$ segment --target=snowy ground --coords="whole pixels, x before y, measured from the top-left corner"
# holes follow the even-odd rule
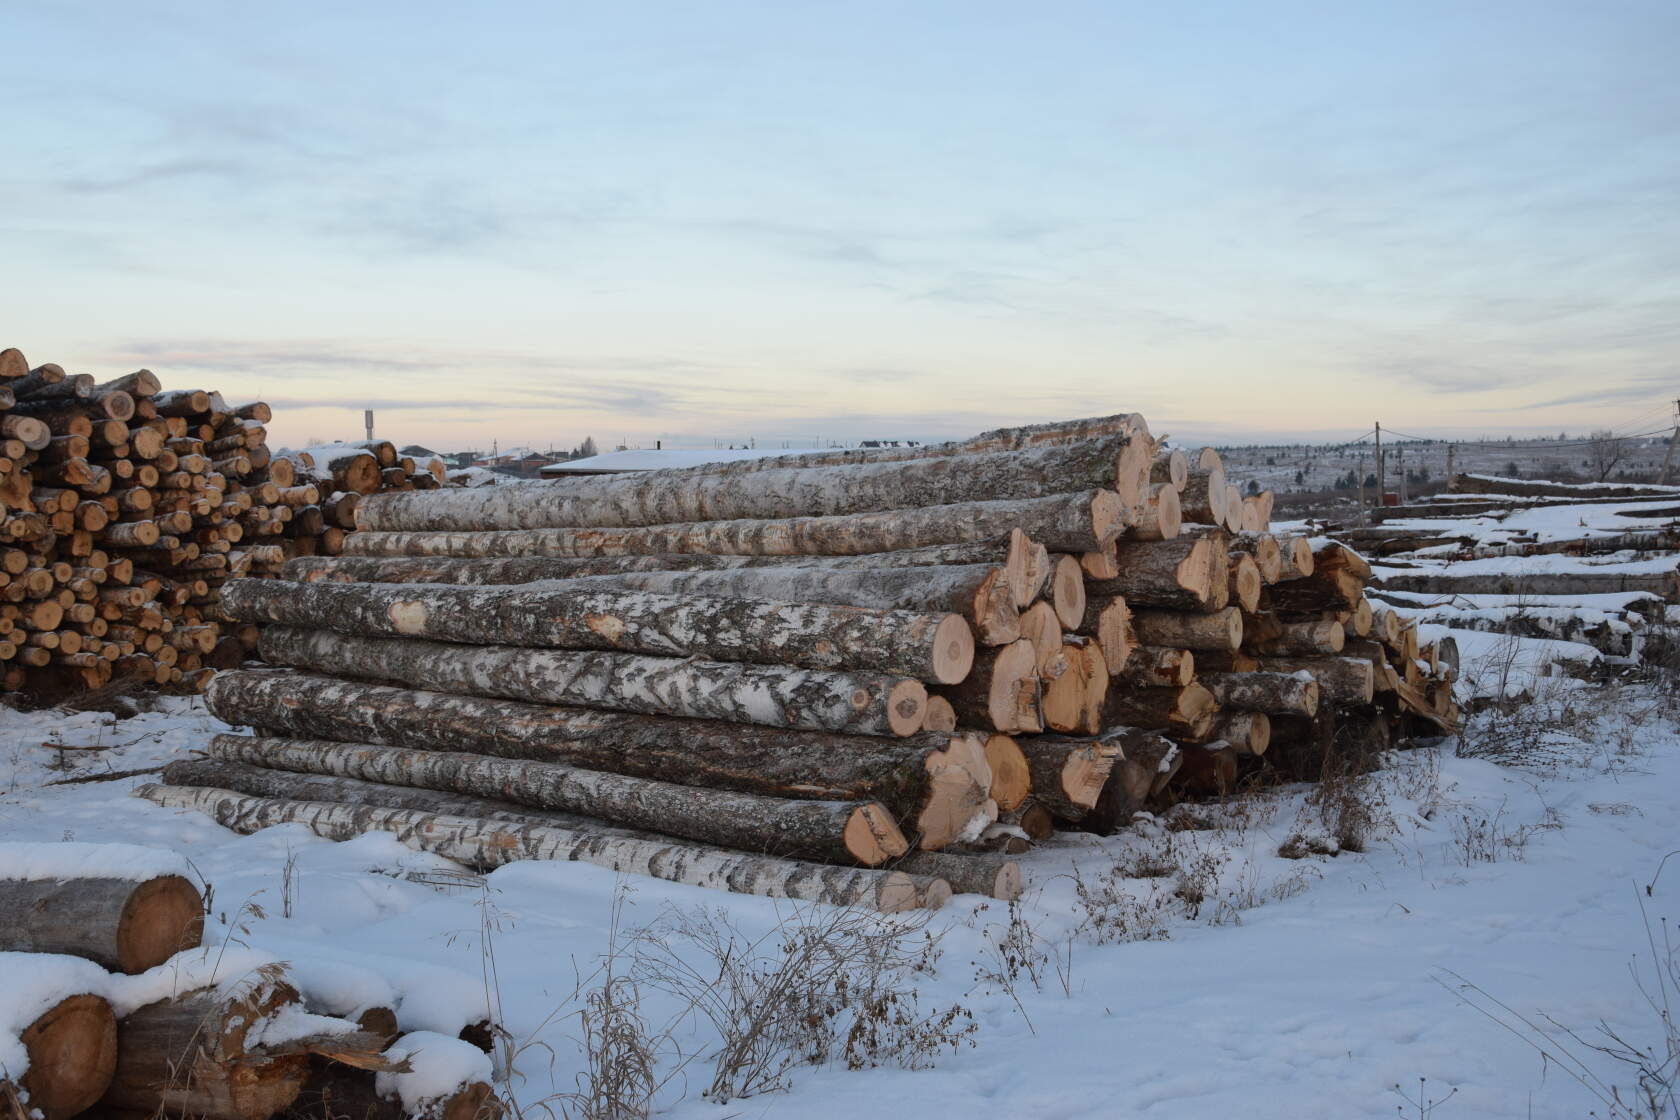
[[[1324,840],[1336,827],[1295,788],[1242,803],[1218,828],[1066,840],[1025,860],[1031,887],[1012,924],[1008,907],[963,896],[930,919],[938,960],[913,980],[925,1011],[959,1004],[973,1015],[972,1044],[939,1054],[932,1068],[849,1071],[839,1062],[791,1069],[791,1090],[721,1103],[705,1100],[717,1035],[695,1018],[679,1025],[673,1041],[696,1056],[660,1093],[659,1109],[675,1117],[872,1115],[1086,1117],[1346,1117],[1420,1115],[1394,1089],[1443,1099],[1434,1117],[1579,1117],[1609,1110],[1556,1066],[1465,1002],[1493,999],[1593,1037],[1601,1020],[1639,1042],[1659,1042],[1629,967],[1651,965],[1642,913],[1680,918],[1680,858],[1644,893],[1666,854],[1680,845],[1680,738],[1650,692],[1593,693],[1572,684],[1552,698],[1555,720],[1500,721],[1499,744],[1522,755],[1514,765],[1455,755],[1452,745],[1400,755],[1367,788],[1380,817],[1363,851],[1285,860],[1277,850],[1297,834]],[[151,766],[222,728],[193,703],[173,700],[166,712],[131,718],[0,711],[0,840],[124,841],[179,849],[214,890],[208,935],[301,960],[349,960],[388,976],[408,1025],[452,1033],[494,1002],[519,1045],[512,1085],[526,1106],[573,1087],[581,1068],[577,990],[609,946],[617,896],[621,935],[682,913],[721,912],[747,938],[771,932],[790,906],[617,876],[583,864],[517,864],[480,879],[377,835],[334,845],[289,826],[241,838],[194,814],[168,811],[126,795],[140,779],[49,787],[62,757],[84,772]],[[1629,1072],[1560,1035],[1547,1043],[1581,1053],[1609,1084],[1631,1084]],[[644,985],[642,1015],[658,1027],[680,1006]],[[679,937],[670,949],[709,978],[717,967]],[[1029,969],[998,964],[998,944],[1016,944]],[[121,745],[108,752],[62,752],[41,744]]]

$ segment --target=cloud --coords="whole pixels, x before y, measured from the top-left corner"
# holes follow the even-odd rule
[[[124,191],[136,187],[185,178],[202,177],[236,180],[247,178],[251,170],[244,164],[232,161],[203,158],[181,158],[162,161],[138,168],[125,174],[101,178],[73,177],[57,180],[53,185],[58,189],[74,193],[93,194]]]

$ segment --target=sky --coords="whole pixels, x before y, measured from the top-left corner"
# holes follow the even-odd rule
[[[998,425],[1140,410],[1157,434],[1223,440],[1347,437],[1383,425],[1422,435],[1663,427],[1680,388],[1680,3],[1667,2],[1159,3],[798,3],[181,3],[0,0],[0,33],[12,75],[0,92],[0,345],[103,378],[147,366],[170,385],[272,403],[271,443],[355,437],[370,407],[380,436],[446,450],[509,445],[783,443],[963,434]]]

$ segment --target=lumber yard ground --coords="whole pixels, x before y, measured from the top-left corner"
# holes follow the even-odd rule
[[[634,879],[578,863],[512,865],[482,878],[378,834],[335,845],[292,825],[241,838],[196,814],[168,811],[127,795],[145,777],[53,786],[67,776],[154,767],[225,729],[194,700],[172,697],[139,714],[0,710],[0,840],[128,841],[183,851],[213,891],[206,944],[228,940],[281,955],[349,959],[387,977],[410,1017],[451,1032],[496,1008],[509,1038],[498,1057],[503,1083],[529,1115],[557,1114],[586,1071],[579,1014],[617,927],[621,976],[641,956],[639,1015],[656,1038],[658,1112],[676,1117],[926,1115],[1354,1117],[1421,1113],[1405,1097],[1439,1101],[1435,1118],[1620,1116],[1603,1099],[1638,1092],[1638,1070],[1596,1049],[1606,1026],[1635,1048],[1672,1046],[1638,984],[1660,999],[1652,952],[1664,956],[1662,919],[1680,917],[1680,859],[1661,862],[1680,842],[1680,712],[1663,686],[1542,678],[1522,708],[1475,717],[1463,741],[1391,756],[1386,770],[1312,799],[1306,786],[1274,790],[1106,840],[1068,836],[1023,858],[1031,887],[1015,909],[963,895],[904,937],[907,962],[935,938],[924,967],[886,978],[932,1019],[914,1042],[890,1033],[883,1047],[845,1046],[846,1010],[829,1058],[816,1065],[760,1054],[783,1090],[740,1095],[751,1069],[718,1080],[720,1030],[658,984],[686,962],[714,993],[717,961],[672,922],[731,923],[739,943],[758,939],[766,965],[780,960],[785,934],[824,920],[784,903]],[[1590,1088],[1569,1076],[1569,1054],[1583,1062]]]

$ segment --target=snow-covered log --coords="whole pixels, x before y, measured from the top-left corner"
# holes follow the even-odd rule
[[[411,639],[369,639],[274,624],[263,631],[259,647],[267,662],[364,679],[397,681],[415,687],[513,699],[813,730],[905,737],[921,730],[927,694],[920,682],[884,674],[850,673],[612,653],[539,650],[500,646],[470,647]]]
[[[110,979],[104,969],[84,959],[45,953],[0,952],[0,1102],[8,1089],[26,1096],[25,1108],[47,1120],[68,1120],[92,1106],[103,1095],[115,1071],[117,1059],[116,1017],[107,998]]]
[[[187,878],[187,863],[176,853],[131,845],[74,843],[0,843],[0,951],[57,953],[83,957],[115,972],[139,973],[200,942],[204,907],[198,890]]]

